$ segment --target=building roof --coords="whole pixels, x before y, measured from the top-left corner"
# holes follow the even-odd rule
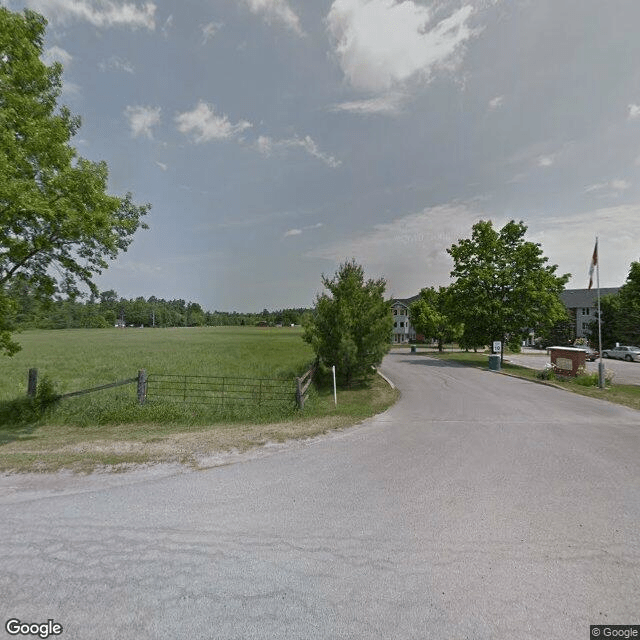
[[[408,298],[402,299],[398,298],[394,298],[390,301],[392,305],[399,303],[409,308],[410,304],[417,300],[420,296],[420,294],[417,294],[413,296]]]
[[[567,308],[595,308],[597,305],[597,289],[593,288],[591,289],[574,289],[566,290],[560,293],[560,298]],[[600,296],[617,294],[620,287],[612,287],[610,288],[600,288]]]

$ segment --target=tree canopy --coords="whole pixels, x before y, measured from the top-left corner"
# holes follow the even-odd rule
[[[434,287],[421,289],[419,298],[410,305],[410,319],[417,333],[421,333],[427,338],[436,338],[439,350],[443,351],[443,344],[460,338],[463,331],[463,324],[459,322],[452,312],[449,291],[441,286],[438,291]]]
[[[615,295],[603,296],[601,300],[602,334],[602,349],[614,347],[616,342],[625,345],[640,345],[640,262],[633,261],[630,266],[630,270],[625,283]],[[592,345],[598,345],[598,321],[590,323],[590,341]]]
[[[455,280],[449,288],[457,319],[465,323],[463,338],[475,344],[490,344],[497,339],[503,342],[521,338],[524,331],[529,328],[538,331],[566,317],[566,310],[559,296],[570,276],[566,274],[561,276],[556,275],[557,265],[548,265],[539,244],[524,240],[527,228],[523,222],[516,223],[512,220],[499,230],[494,229],[491,221],[480,221],[473,226],[471,238],[461,240],[447,250],[455,264],[450,276]]]
[[[322,282],[329,293],[322,293],[317,298],[313,314],[306,319],[303,339],[312,346],[320,365],[325,368],[336,367],[336,376],[342,384],[349,385],[356,381],[370,376],[372,367],[380,364],[389,347],[393,321],[388,302],[384,298],[386,283],[384,279],[364,281],[364,269],[353,260],[342,264],[332,280],[322,275]]]
[[[66,107],[57,104],[62,84],[62,66],[58,63],[48,66],[41,61],[46,20],[30,9],[18,14],[0,6],[0,352],[11,354],[20,348],[12,339],[10,286],[15,278],[21,277],[35,295],[51,296],[62,281],[66,292],[78,291],[82,283],[97,294],[92,278],[108,266],[107,260],[126,250],[138,228],[147,226],[141,221],[151,205],[135,205],[130,192],[121,197],[107,194],[108,170],[105,162],[93,162],[79,156],[70,142],[80,127],[80,118],[72,115]]]

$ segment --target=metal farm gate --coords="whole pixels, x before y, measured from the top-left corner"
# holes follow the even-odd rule
[[[171,374],[149,374],[147,380],[147,398],[178,401],[189,403],[212,404],[221,407],[238,404],[249,404],[259,406],[284,406],[289,404],[295,407],[296,399],[296,386],[293,380],[207,376]]]

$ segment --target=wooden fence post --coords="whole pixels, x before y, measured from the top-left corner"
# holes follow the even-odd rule
[[[30,368],[28,375],[28,386],[27,395],[32,398],[35,398],[37,390],[37,386],[38,370],[37,368]]]
[[[137,393],[138,397],[138,401],[141,406],[145,403],[147,392],[147,374],[145,369],[143,369],[138,371]]]

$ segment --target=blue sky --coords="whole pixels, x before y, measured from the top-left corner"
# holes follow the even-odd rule
[[[640,4],[635,0],[207,0],[103,0],[0,0],[9,9],[34,8],[49,19],[44,59],[64,63],[63,102],[84,122],[74,142],[81,156],[109,163],[111,192],[133,191],[137,202],[151,202],[150,230],[139,232],[131,247],[96,282],[127,297],[152,295],[198,301],[204,308],[246,311],[312,305],[321,287],[321,273],[331,275],[342,261],[355,257],[370,277],[386,277],[390,296],[410,297],[424,286],[448,284],[452,264],[445,248],[469,234],[476,220],[523,220],[529,227],[527,238],[540,243],[550,262],[573,275],[568,287],[586,288],[595,235],[600,236],[601,286],[620,286],[640,250]]]

